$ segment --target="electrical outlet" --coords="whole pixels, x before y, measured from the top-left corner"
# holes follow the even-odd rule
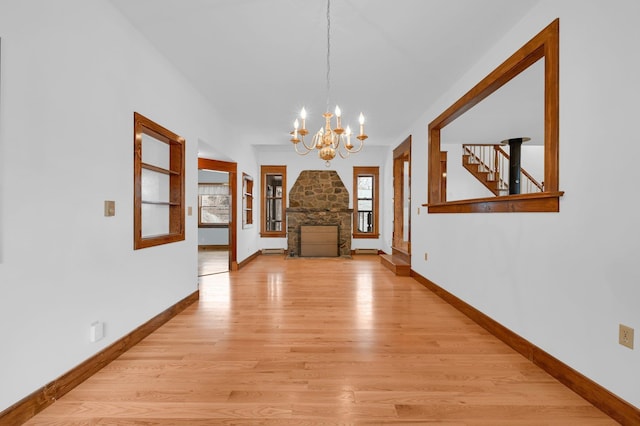
[[[428,259],[428,254],[426,251],[424,254],[424,260],[427,261]]]
[[[104,323],[99,321],[96,321],[90,324],[90,341],[92,342],[96,342],[100,340],[104,337]]]
[[[634,329],[630,327],[620,324],[619,327],[619,344],[627,347],[633,350],[634,346]]]

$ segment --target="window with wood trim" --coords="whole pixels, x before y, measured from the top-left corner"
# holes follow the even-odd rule
[[[247,174],[243,173],[243,215],[242,220],[243,228],[249,228],[253,223],[253,178]]]
[[[353,234],[353,238],[379,238],[379,233],[378,228],[379,216],[379,167],[353,167]]]
[[[181,137],[138,113],[134,113],[134,249],[143,248],[185,240],[185,160],[185,140]]]
[[[286,237],[286,166],[261,166],[261,237]]]
[[[230,195],[228,183],[199,183],[198,188],[198,227],[228,227],[230,220]]]

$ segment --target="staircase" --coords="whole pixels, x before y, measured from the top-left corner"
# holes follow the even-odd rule
[[[503,150],[501,145],[467,144],[463,145],[462,165],[467,170],[488,189],[496,196],[509,195],[508,171],[509,169],[509,155]],[[533,178],[523,167],[521,170],[521,193],[532,193],[545,191],[543,185]]]

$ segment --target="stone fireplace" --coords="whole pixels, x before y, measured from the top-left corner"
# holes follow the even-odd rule
[[[352,216],[353,210],[349,208],[349,193],[338,175],[336,171],[312,170],[307,170],[301,172],[288,195],[289,206],[286,210],[287,224],[288,253],[293,256],[300,256],[300,227],[308,225],[317,226],[338,226],[338,256],[351,256],[351,238]]]

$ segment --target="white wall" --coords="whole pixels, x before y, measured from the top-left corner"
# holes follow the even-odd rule
[[[229,244],[229,231],[228,227],[218,228],[204,228],[200,227],[202,228],[198,228],[198,246],[224,246]]]
[[[318,158],[317,152],[312,152],[305,156],[301,156],[295,153],[293,146],[260,146],[256,147],[258,162],[262,165],[287,165],[287,194],[291,189],[302,170],[335,170],[350,194],[350,208],[352,208],[353,166],[380,166],[380,215],[379,222],[381,237],[377,239],[352,239],[352,249],[361,248],[376,248],[390,251],[392,224],[386,222],[391,222],[393,217],[392,189],[385,180],[386,160],[392,150],[386,146],[366,145],[361,152],[351,155],[345,159],[338,157],[331,161],[330,167],[326,167],[324,161]],[[260,238],[261,248],[287,248],[287,238]],[[259,210],[260,188],[259,177],[256,181],[256,194],[255,199],[258,203]],[[256,225],[259,229],[259,215],[256,215]]]
[[[543,0],[474,67],[407,131],[413,135],[412,224],[413,269],[428,278],[632,404],[640,408],[640,349],[630,350],[617,344],[618,323],[624,323],[640,331],[640,273],[636,267],[640,253],[640,235],[633,182],[640,182],[640,137],[637,128],[637,95],[640,91],[640,52],[638,48],[640,3],[635,0],[573,2],[569,1]],[[566,193],[561,199],[560,213],[481,214],[426,214],[417,212],[417,204],[426,202],[427,124],[556,17],[560,18],[560,188]],[[423,252],[429,252],[429,261],[424,261]]]
[[[186,203],[196,208],[198,139],[228,143],[224,126],[210,106],[106,1],[60,0],[53,2],[42,0],[3,0],[0,4],[0,36],[2,40],[0,103],[0,284],[0,411],[67,371],[197,289],[197,216],[187,217],[186,241],[133,251],[133,111],[137,111],[186,138]],[[89,324],[97,320],[106,322],[106,338],[96,343],[89,343]],[[103,217],[103,200],[116,200],[116,217]],[[245,155],[245,161],[252,165],[256,160]],[[240,157],[232,148],[229,155]]]

